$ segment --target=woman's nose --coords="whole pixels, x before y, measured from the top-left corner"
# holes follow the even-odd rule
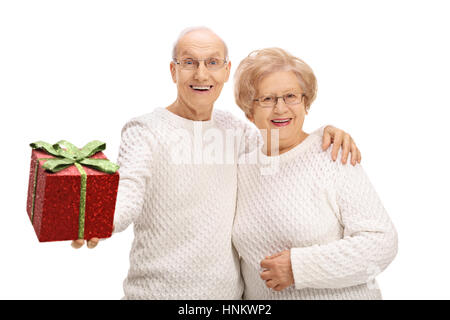
[[[283,97],[277,97],[277,100],[274,107],[274,112],[282,114],[286,109],[287,107]]]

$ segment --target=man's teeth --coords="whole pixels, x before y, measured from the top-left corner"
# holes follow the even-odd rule
[[[290,121],[290,119],[285,119],[283,120],[272,120],[272,122],[278,123],[282,123]]]
[[[192,86],[193,89],[198,90],[208,90],[213,86]]]

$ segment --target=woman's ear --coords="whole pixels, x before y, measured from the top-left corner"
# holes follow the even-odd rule
[[[309,107],[307,104],[308,104],[308,100],[305,94],[304,96],[303,94],[302,99],[303,104],[305,111],[305,115],[308,115]]]
[[[254,123],[254,119],[252,114],[246,113],[246,118],[253,123]]]

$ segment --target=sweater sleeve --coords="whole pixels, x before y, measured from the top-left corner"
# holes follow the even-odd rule
[[[126,123],[121,132],[121,141],[117,163],[120,167],[119,169],[120,177],[114,219],[114,233],[124,231],[130,224],[136,220],[142,210],[144,200],[144,196],[151,173],[152,156],[151,147],[151,134],[142,122],[138,120],[132,119]]]
[[[370,282],[390,264],[398,252],[398,240],[397,233],[379,198],[362,167],[358,164],[354,167],[336,162],[338,169],[336,184],[335,199],[339,217],[344,230],[342,239],[322,245],[315,245],[308,247],[291,249],[291,261],[296,289],[311,288],[342,288]]]
[[[249,122],[243,121],[233,116],[233,128],[238,131],[242,133],[241,139],[240,140],[238,152],[238,156],[242,156],[242,155],[250,152],[256,148],[261,142],[261,136],[258,130]]]

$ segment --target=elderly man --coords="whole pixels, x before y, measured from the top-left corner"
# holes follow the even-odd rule
[[[207,28],[196,28],[183,31],[174,47],[170,71],[178,92],[177,98],[170,106],[130,119],[123,128],[118,160],[121,177],[119,185],[114,224],[114,232],[122,232],[133,222],[135,236],[130,255],[130,268],[124,284],[125,299],[241,299],[243,290],[238,257],[232,245],[231,232],[235,213],[237,182],[237,160],[240,154],[256,146],[258,133],[255,129],[226,112],[212,109],[230,75],[231,64],[228,60],[227,48],[221,38]],[[334,157],[343,143],[343,159],[347,159],[348,153],[352,152],[352,163],[359,161],[360,154],[349,135],[331,126],[324,130],[324,148],[328,148],[330,140],[334,140]],[[224,161],[205,162],[208,152],[212,150],[223,151]],[[95,247],[99,239],[90,239],[87,247]],[[78,248],[83,245],[84,240],[76,240],[71,245]],[[178,162],[180,156],[185,160]],[[211,143],[211,136],[216,139]]]

